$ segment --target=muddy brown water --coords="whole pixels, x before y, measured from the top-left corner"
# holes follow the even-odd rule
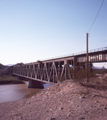
[[[37,93],[43,89],[29,88],[28,87],[28,82],[25,82],[25,84],[16,84],[4,85],[0,85],[0,103],[6,102],[15,101],[28,97],[33,95]],[[44,89],[50,86],[50,84],[45,84],[44,87]]]

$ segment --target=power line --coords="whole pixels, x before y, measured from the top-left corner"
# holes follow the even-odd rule
[[[104,2],[104,0],[103,0],[101,5],[95,18],[88,32],[89,33],[93,26],[95,22],[100,11]]]

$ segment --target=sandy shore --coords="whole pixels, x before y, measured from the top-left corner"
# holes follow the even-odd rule
[[[67,80],[61,83],[54,84],[48,88],[35,95],[30,98],[23,99],[18,101],[5,103],[0,103],[0,120],[107,120],[107,89],[103,90],[99,90],[94,88],[88,88],[88,93],[86,87],[81,85],[77,83],[75,83],[71,80]]]

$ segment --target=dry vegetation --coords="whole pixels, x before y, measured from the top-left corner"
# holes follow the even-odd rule
[[[74,73],[75,74],[73,80],[73,81],[78,83],[81,84],[81,85],[86,87],[87,91],[85,91],[87,95],[88,94],[90,93],[89,87],[90,88],[94,88],[94,89],[102,91],[103,89],[103,91],[107,90],[107,70],[105,69],[92,69],[94,70],[88,69],[88,74],[87,71],[84,69],[78,69],[80,70],[76,69],[75,68]],[[83,91],[82,91],[83,93],[85,92]]]
[[[17,79],[19,78],[9,75],[7,75],[3,74],[5,75],[0,75],[0,84],[16,84],[25,83],[23,81],[19,80]]]

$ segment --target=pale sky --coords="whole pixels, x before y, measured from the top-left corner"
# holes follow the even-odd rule
[[[1,63],[5,65],[10,64],[14,64],[22,62],[24,63],[35,62],[38,60],[43,60],[53,58],[78,52],[85,51],[86,49],[86,34],[89,30],[91,26],[100,7],[103,0],[0,0],[0,63]],[[89,50],[98,48],[103,47],[107,47],[107,0],[105,0],[96,20],[90,32],[89,33]],[[103,67],[103,64],[107,67],[107,64],[101,63]]]

